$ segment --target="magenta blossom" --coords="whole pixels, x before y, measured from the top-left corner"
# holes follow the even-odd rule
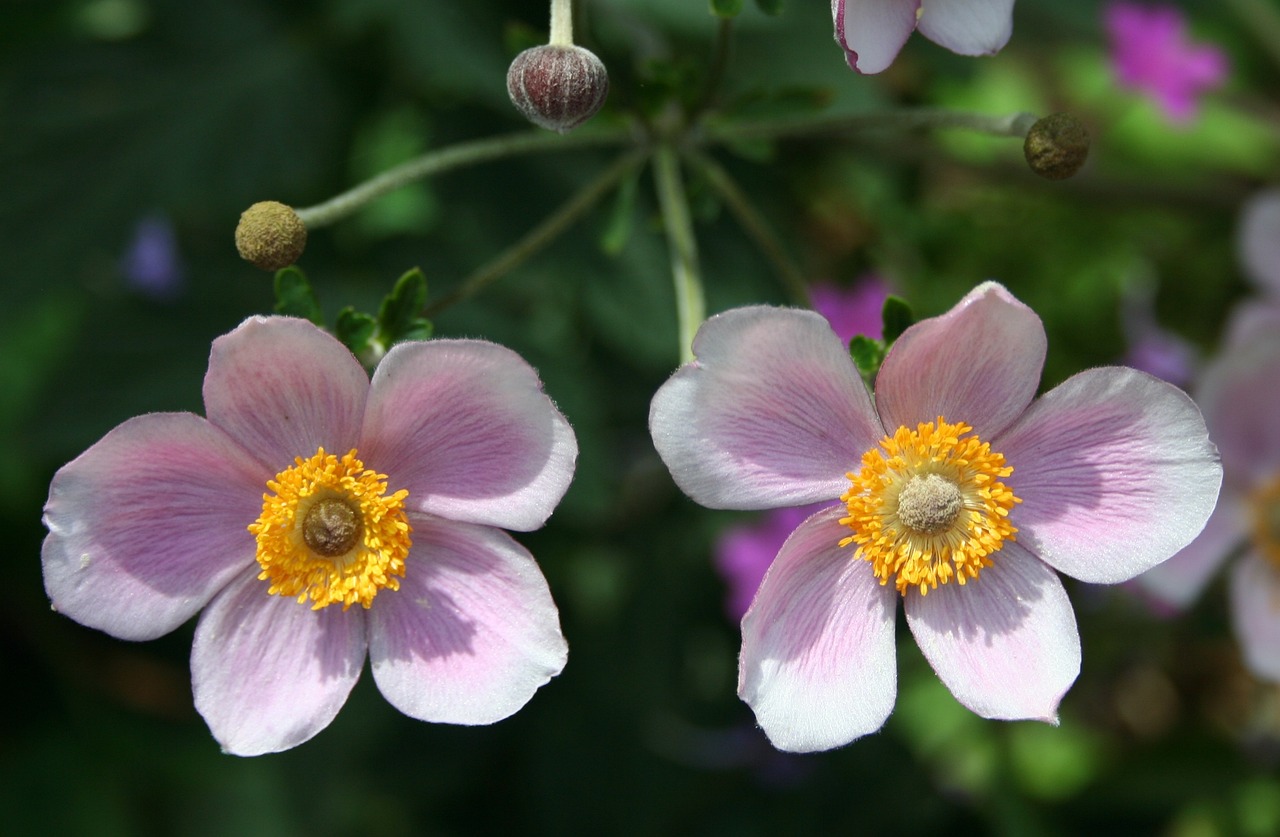
[[[772,742],[783,750],[814,751],[840,746],[881,727],[896,701],[894,614],[901,599],[910,629],[935,671],[961,703],[986,718],[1056,720],[1058,703],[1079,672],[1080,646],[1072,607],[1054,570],[1094,583],[1119,583],[1167,559],[1200,532],[1217,496],[1222,473],[1199,412],[1186,393],[1132,368],[1104,368],[1085,371],[1034,400],[1047,344],[1040,318],[998,284],[985,282],[944,315],[915,323],[894,343],[880,371],[873,401],[848,354],[824,320],[813,312],[759,306],[732,310],[704,322],[693,345],[697,359],[681,368],[654,396],[649,421],[655,445],[678,485],[697,502],[713,508],[754,509],[841,501],[801,522],[777,555],[742,623],[739,692]]]
[[[831,0],[836,40],[845,52],[848,65],[859,73],[872,74],[881,72],[889,67],[912,32],[917,29],[930,40],[958,54],[973,56],[995,54],[1005,45],[1011,36],[1013,0]]]
[[[1280,682],[1280,424],[1274,419],[1280,408],[1280,308],[1252,304],[1241,309],[1230,326],[1226,348],[1203,372],[1195,393],[1212,437],[1221,451],[1225,477],[1220,501],[1200,536],[1168,562],[1140,576],[1137,584],[1160,603],[1178,609],[1190,604],[1231,555],[1241,554],[1230,569],[1229,592],[1234,627],[1247,665],[1259,677]]]
[[[1187,37],[1185,15],[1173,5],[1146,5],[1119,0],[1108,5],[1104,11],[1104,23],[1110,43],[1113,68],[1121,86],[1151,96],[1172,123],[1188,123],[1196,117],[1199,95],[1222,86],[1228,77],[1229,65],[1226,55],[1214,45],[1191,43]]]
[[[127,420],[55,474],[45,510],[44,580],[55,609],[80,623],[132,641],[168,634],[200,610],[191,659],[195,704],[226,751],[240,756],[280,751],[310,739],[333,720],[370,657],[374,679],[384,696],[403,713],[422,720],[470,725],[493,723],[515,712],[566,663],[566,646],[547,584],[530,554],[500,528],[531,531],[544,523],[570,483],[577,450],[572,430],[543,392],[535,371],[508,349],[475,339],[408,342],[390,349],[371,380],[340,342],[302,319],[252,318],[214,342],[203,390],[207,418],[188,413],[149,414]]]
[[[858,280],[849,288],[842,288],[830,283],[822,283],[812,286],[809,290],[813,309],[824,316],[846,347],[855,335],[862,335],[878,340],[882,335],[882,309],[891,289],[884,280],[874,275],[868,275]]]

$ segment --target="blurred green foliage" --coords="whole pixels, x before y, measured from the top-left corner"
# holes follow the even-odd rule
[[[1179,621],[1159,620],[1125,591],[1072,588],[1084,640],[1084,668],[1056,726],[983,722],[958,705],[903,636],[898,710],[883,732],[836,752],[802,757],[773,752],[735,695],[737,627],[725,621],[709,554],[716,535],[740,516],[699,509],[676,490],[648,442],[648,399],[677,363],[674,297],[649,177],[637,175],[551,246],[479,294],[433,317],[437,335],[487,337],[528,357],[579,435],[577,480],[547,528],[522,537],[546,572],[572,649],[568,667],[511,720],[476,730],[419,724],[394,712],[365,677],[332,727],[295,751],[246,761],[222,755],[191,705],[187,659],[192,627],[145,646],[119,642],[50,613],[39,579],[40,509],[52,473],[129,415],[158,410],[197,410],[210,340],[275,303],[271,278],[237,260],[231,236],[239,211],[262,198],[306,206],[427,149],[525,127],[505,99],[504,72],[517,44],[546,28],[546,4],[527,0],[462,3],[440,0],[8,0],[0,43],[0,228],[5,305],[0,314],[0,489],[14,581],[0,619],[8,711],[0,719],[0,821],[10,834],[694,834],[919,833],[1263,835],[1280,831],[1280,694],[1244,675],[1226,628],[1220,590]],[[1120,304],[1135,282],[1158,280],[1158,319],[1208,351],[1243,289],[1232,242],[1237,205],[1277,171],[1276,70],[1226,7],[1206,0],[1183,5],[1230,53],[1238,71],[1191,130],[1169,127],[1148,104],[1110,83],[1095,1],[1020,0],[1012,43],[995,59],[962,59],[915,37],[887,74],[861,78],[847,70],[822,3],[717,3],[734,12],[734,41],[715,101],[719,120],[929,104],[999,113],[1069,109],[1088,121],[1097,139],[1088,169],[1072,182],[1047,184],[1025,170],[1016,142],[953,132],[740,143],[716,156],[776,231],[808,280],[847,283],[869,270],[886,277],[922,317],[941,312],[981,279],[999,279],[1043,316],[1050,339],[1045,385],[1124,354]],[[330,324],[345,305],[373,313],[396,278],[418,265],[435,298],[525,233],[610,161],[607,150],[508,159],[418,183],[313,236],[302,262]],[[586,0],[576,32],[609,66],[613,86],[603,125],[701,95],[718,24],[705,1]],[[785,287],[713,192],[689,181],[710,312],[749,302],[788,302]],[[127,281],[120,259],[137,218],[157,212],[174,222],[187,278],[176,299],[155,299]],[[392,305],[398,328],[418,325]]]

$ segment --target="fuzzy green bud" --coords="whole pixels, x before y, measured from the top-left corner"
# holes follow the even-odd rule
[[[549,44],[528,49],[517,55],[510,66],[507,77],[507,88],[512,103],[531,123],[563,134],[585,122],[601,108],[608,94],[609,82],[605,66],[591,51],[581,47]]]
[[[252,205],[242,213],[235,232],[236,247],[241,257],[262,270],[275,271],[293,264],[302,254],[306,246],[307,230],[299,215],[290,207],[276,201],[263,201]]]
[[[1063,180],[1076,174],[1084,164],[1089,153],[1090,139],[1088,131],[1079,119],[1067,113],[1057,113],[1039,119],[1031,127],[1024,142],[1024,155],[1032,171],[1044,178],[1052,180]]]

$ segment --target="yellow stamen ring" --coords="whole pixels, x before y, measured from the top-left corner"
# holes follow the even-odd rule
[[[356,603],[367,609],[380,589],[397,590],[405,571],[405,559],[411,547],[411,529],[404,511],[405,489],[387,495],[387,477],[365,468],[354,449],[340,459],[321,448],[310,459],[295,458],[295,465],[281,472],[268,482],[261,517],[247,528],[256,537],[260,579],[271,582],[268,593],[295,598],[301,604],[311,599],[313,611],[340,602],[344,610]]]
[[[1280,568],[1280,474],[1273,479],[1251,493],[1250,500],[1251,513],[1255,544],[1257,548],[1275,567]]]
[[[863,455],[861,471],[847,474],[852,486],[842,497],[849,515],[839,521],[855,533],[841,540],[840,545],[858,544],[857,556],[871,563],[882,586],[893,577],[896,589],[903,594],[915,587],[922,594],[953,579],[960,585],[977,578],[982,568],[993,566],[989,555],[1000,550],[1006,540],[1015,542],[1017,529],[1007,519],[1012,506],[1021,502],[1001,480],[1013,474],[1002,454],[994,452],[963,423],[949,424],[940,415],[936,422],[920,423],[915,430],[901,427]]]

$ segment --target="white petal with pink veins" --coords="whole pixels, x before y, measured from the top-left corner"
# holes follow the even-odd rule
[[[991,556],[994,564],[962,587],[954,582],[930,590],[926,596],[913,589],[906,595],[905,612],[914,637],[938,676],[962,704],[979,715],[995,719],[1032,719],[1056,722],[1059,702],[1079,674],[1081,649],[1072,606],[1055,572],[1015,544],[1010,542]]]
[[[408,489],[407,507],[452,519],[520,530],[540,528],[560,500],[572,479],[578,448],[570,425],[543,392],[537,374],[518,354],[496,344],[473,340],[436,340],[401,344],[389,351],[374,375],[360,448],[368,467],[387,473],[391,490]]]
[[[172,631],[196,613],[223,585],[254,562],[255,544],[246,527],[258,517],[267,480],[273,476],[222,431],[191,413],[147,414],[126,421],[54,475],[43,521],[49,530],[42,549],[45,586],[54,608],[80,623],[131,640],[151,639]]]
[[[428,721],[470,725],[494,723],[516,712],[566,664],[567,646],[560,630],[558,613],[545,580],[531,555],[508,535],[494,528],[413,516],[413,547],[399,591],[381,593],[370,612],[370,652],[375,681],[388,701],[409,716]]]
[[[815,312],[760,306],[736,309],[709,319],[698,332],[693,348],[697,359],[681,368],[657,391],[650,408],[650,426],[654,444],[680,488],[696,501],[712,508],[763,508],[799,505],[838,498],[849,485],[845,473],[858,467],[862,454],[884,435],[872,410],[870,397],[842,343],[825,320]]]
[[[1014,471],[1004,482],[1023,502],[1012,510],[1009,520],[1019,528],[1018,543],[1062,572],[1091,583],[1116,583],[1127,580],[1171,557],[1200,533],[1216,503],[1223,472],[1198,409],[1186,394],[1169,384],[1137,370],[1112,366],[1078,373],[1039,399],[1009,432],[991,442]]]
[[[876,580],[870,564],[855,557],[855,547],[837,545],[850,531],[838,522],[846,509],[838,508],[818,513],[801,525],[782,547],[742,624],[743,642],[740,663],[739,694],[753,709],[758,723],[775,746],[786,751],[807,752],[832,749],[880,729],[891,711],[897,694],[894,631],[898,592]]]
[[[253,317],[214,341],[203,389],[207,419],[225,431],[272,470],[273,475],[293,465],[296,457],[311,457],[321,445],[330,453],[341,456],[357,445],[369,379],[358,361],[339,341],[306,320],[284,317]]]
[[[357,605],[344,612],[338,605],[316,610],[291,598],[268,594],[269,582],[257,579],[256,566],[214,599],[202,614],[195,633],[191,662],[195,706],[227,753],[246,756],[283,751],[306,741],[328,726],[345,702],[362,669],[366,652],[365,611]]]

